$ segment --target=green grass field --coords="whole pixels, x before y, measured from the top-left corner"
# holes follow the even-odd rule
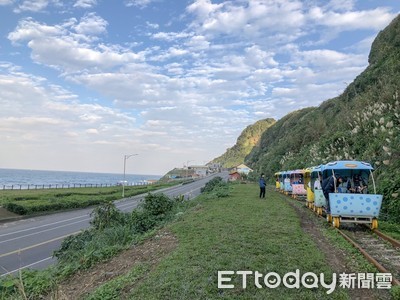
[[[176,250],[164,259],[151,271],[145,268],[141,275],[139,269],[131,270],[135,275],[135,280],[130,281],[122,277],[99,288],[89,299],[95,299],[97,295],[105,299],[118,299],[118,291],[124,289],[124,295],[131,299],[303,299],[349,299],[344,289],[338,289],[328,296],[324,287],[309,289],[302,287],[298,289],[290,289],[282,286],[275,288],[267,288],[261,279],[262,288],[257,288],[254,283],[254,276],[249,276],[246,289],[242,288],[241,276],[231,275],[232,283],[236,286],[232,289],[218,288],[218,271],[228,270],[235,271],[257,271],[265,275],[270,272],[276,272],[283,278],[285,273],[300,270],[301,274],[309,272],[326,274],[326,283],[331,283],[332,270],[326,263],[323,255],[309,236],[302,231],[297,214],[278,193],[269,192],[265,201],[257,198],[258,189],[256,185],[247,184],[232,186],[231,196],[223,198],[201,197],[196,201],[197,205],[187,212],[177,221],[166,227],[178,237],[179,244]]]
[[[49,189],[27,190],[0,190],[0,205],[12,212],[21,215],[28,215],[45,212],[51,212],[70,209],[82,208],[115,200],[120,199],[122,194],[122,186],[114,186],[112,187],[71,188],[61,189]],[[149,192],[176,184],[177,183],[165,183],[161,184],[157,184],[138,186],[125,186],[125,197],[131,197],[140,194]]]

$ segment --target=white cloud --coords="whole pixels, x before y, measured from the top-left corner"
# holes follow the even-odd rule
[[[341,11],[346,11],[353,10],[355,6],[355,0],[330,0],[325,6],[324,8],[328,10]]]
[[[82,18],[79,23],[73,26],[72,25],[72,29],[76,31],[78,34],[89,35],[97,35],[105,33],[108,22],[99,16],[98,16],[94,13],[89,13]]]
[[[323,10],[323,8],[319,7],[315,7],[309,10],[309,18],[317,24],[326,26],[330,28],[334,28],[341,31],[346,31],[362,29],[371,29],[378,30],[383,28],[388,25],[391,20],[395,17],[395,14],[391,13],[388,8],[377,8],[372,10],[356,11],[343,11],[345,12],[327,11]]]
[[[191,34],[190,33],[180,32],[160,32],[153,34],[151,37],[155,39],[163,40],[171,42],[176,41],[180,39],[186,38],[191,36]]]
[[[295,36],[299,34],[298,29],[304,24],[305,20],[301,2],[296,0],[253,1],[230,2],[226,2],[219,4],[211,4],[210,1],[203,0],[199,0],[187,7],[188,12],[195,15],[195,20],[191,25],[197,27],[199,31],[207,35],[217,36],[220,35],[232,35],[239,36],[243,39],[247,40],[251,39],[256,40],[267,33],[271,35],[277,35],[277,39],[279,40],[280,33],[285,33],[287,39],[287,34]]]
[[[71,20],[61,25],[51,26],[39,23],[30,18],[20,21],[16,29],[7,36],[15,44],[27,41],[27,45],[32,51],[32,58],[36,61],[56,68],[66,72],[73,72],[87,68],[100,68],[105,69],[110,68],[127,63],[144,59],[141,54],[137,54],[118,46],[109,46],[102,44],[91,44],[98,39],[97,35],[106,32],[107,21],[91,13],[82,18],[80,22],[76,24],[75,20]],[[78,33],[77,35],[73,31]]]
[[[78,2],[77,0],[73,6],[75,7],[84,8],[91,8],[97,5],[97,0],[78,0]]]
[[[18,13],[26,11],[37,12],[41,11],[47,7],[49,3],[49,1],[47,0],[24,0],[15,10],[16,13]]]
[[[0,0],[0,5],[6,6],[4,5],[9,5],[13,4],[13,0]]]
[[[158,0],[125,0],[125,5],[129,7],[133,6],[136,7],[143,8],[147,7],[150,3],[157,1]]]

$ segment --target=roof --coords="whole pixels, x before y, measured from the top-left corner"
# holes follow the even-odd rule
[[[243,164],[241,164],[236,167],[237,168],[241,169],[246,168],[250,170],[253,170],[251,168]]]
[[[336,161],[330,162],[322,166],[322,171],[327,170],[346,170],[350,169],[367,170],[373,170],[373,167],[368,163],[360,161],[353,161],[348,160],[344,161]]]
[[[229,176],[234,175],[236,174],[240,176],[240,173],[239,173],[235,171],[236,172],[229,173]]]

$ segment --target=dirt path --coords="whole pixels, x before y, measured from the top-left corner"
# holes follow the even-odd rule
[[[79,299],[83,296],[88,294],[103,284],[119,276],[127,274],[133,267],[139,263],[147,263],[153,268],[157,265],[162,258],[176,248],[178,242],[175,236],[163,228],[152,238],[139,245],[133,247],[123,252],[109,261],[104,263],[98,264],[91,269],[80,272],[58,286],[56,293],[50,296],[49,299],[68,300],[75,300]]]
[[[360,271],[356,269],[354,262],[352,262],[351,257],[346,251],[337,247],[331,243],[329,241],[322,232],[321,220],[313,213],[295,201],[285,196],[285,199],[291,207],[293,207],[299,216],[300,217],[302,229],[313,238],[318,247],[324,254],[327,262],[336,274],[344,273],[359,273]],[[364,300],[391,299],[390,295],[386,290],[372,289],[348,289],[351,299]]]

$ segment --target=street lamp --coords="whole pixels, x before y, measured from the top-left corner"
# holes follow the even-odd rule
[[[188,174],[189,164],[188,166],[189,162],[192,162],[196,160],[188,160],[186,166],[187,167],[186,174],[186,179],[188,179]]]
[[[125,182],[126,172],[126,160],[133,156],[139,155],[137,154],[131,154],[129,155],[124,155],[124,171],[123,175],[122,190],[122,198],[124,198],[124,190],[125,184],[126,180]]]

